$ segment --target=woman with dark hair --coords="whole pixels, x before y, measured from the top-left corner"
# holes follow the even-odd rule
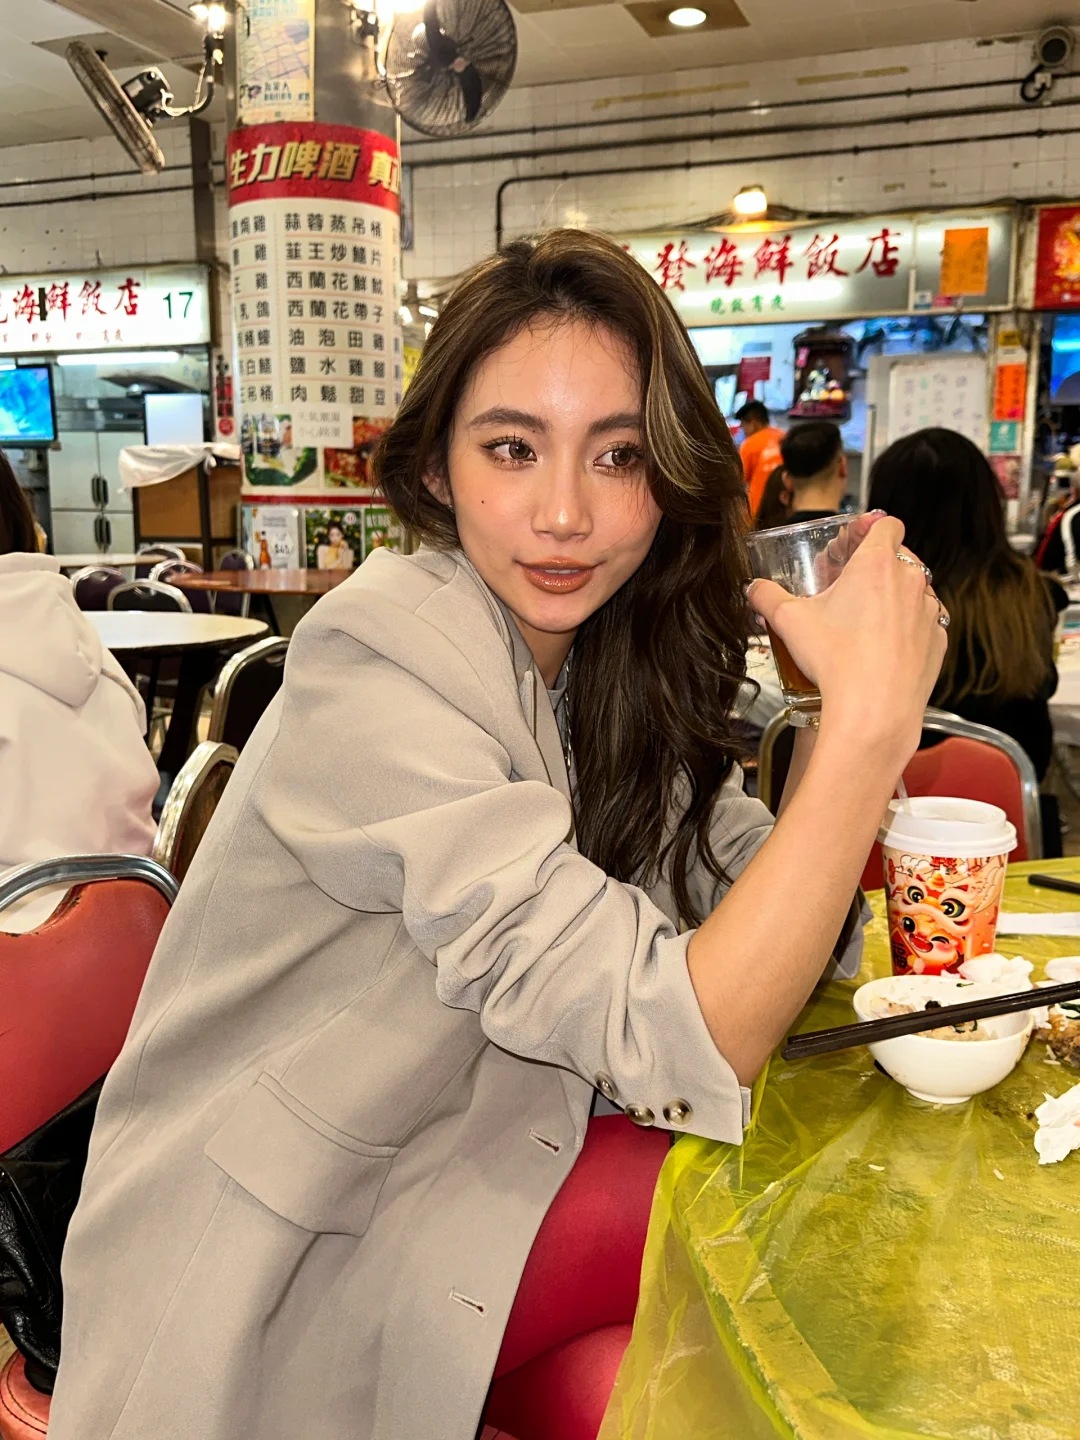
[[[156,834],[150,808],[159,783],[156,768],[144,742],[145,712],[140,696],[75,602],[74,595],[55,558],[40,553],[33,514],[6,457],[0,451],[0,874],[22,864],[75,854],[119,852],[149,854]],[[0,925],[5,930],[26,930],[45,920],[63,893],[51,889],[5,910]]]
[[[749,595],[824,694],[820,731],[802,732],[780,821],[743,793],[730,716],[742,676],[748,623],[745,497],[737,454],[686,333],[663,291],[617,244],[576,230],[510,246],[467,274],[442,310],[374,468],[388,500],[422,547],[408,557],[382,547],[296,628],[282,690],[246,747],[161,938],[125,1048],[104,1085],[83,1193],[66,1245],[63,1350],[50,1439],[199,1435],[202,1440],[473,1440],[494,1372],[487,1417],[520,1437],[592,1440],[629,1327],[653,1183],[671,1130],[740,1141],[753,1079],[825,970],[881,816],[912,748],[945,645],[940,610],[893,519],[855,521],[862,541],[834,588],[805,602],[762,580]],[[561,1410],[546,1368],[583,1331],[595,1337],[574,1415]],[[589,1120],[601,1097],[626,1113]]]
[[[1056,614],[1068,603],[1064,590],[1008,544],[1001,487],[986,457],[968,438],[947,428],[928,428],[892,443],[876,461],[871,472],[870,503],[903,521],[908,542],[932,572],[934,587],[951,615],[947,653],[930,702],[937,707],[1000,730],[1016,739],[1030,756],[1040,781],[1049,767],[1053,739],[1047,702],[1058,685],[1053,653]]]

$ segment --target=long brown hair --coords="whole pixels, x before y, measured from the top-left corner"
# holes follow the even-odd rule
[[[415,376],[373,459],[374,476],[391,506],[411,533],[443,549],[460,547],[453,512],[426,487],[424,475],[447,477],[448,440],[455,410],[474,367],[531,323],[546,319],[582,321],[623,337],[637,361],[642,387],[647,480],[663,517],[650,551],[634,576],[578,629],[567,697],[577,772],[575,803],[579,846],[607,875],[646,885],[665,874],[682,917],[690,924],[702,920],[690,898],[686,872],[698,856],[716,880],[726,879],[709,843],[709,819],[737,748],[729,718],[744,671],[748,614],[741,588],[749,573],[743,540],[746,507],[740,460],[687,334],[667,298],[644,269],[610,239],[576,230],[555,230],[533,240],[518,240],[468,273],[451,295],[430,333]]]
[[[899,518],[905,524],[905,542],[933,572],[935,590],[949,612],[948,649],[932,699],[946,708],[970,697],[992,696],[1003,701],[1035,697],[1050,676],[1055,618],[1048,590],[1033,561],[1012,549],[1005,530],[1003,497],[998,479],[983,453],[965,436],[946,428],[928,428],[896,441],[883,452],[872,468],[869,504]]]
[[[33,516],[29,503],[4,453],[0,450],[0,555],[17,552],[36,553],[39,547]]]

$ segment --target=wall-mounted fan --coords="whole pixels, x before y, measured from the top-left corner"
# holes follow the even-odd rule
[[[505,0],[426,0],[423,9],[396,17],[387,44],[384,65],[386,87],[395,108],[409,126],[425,135],[451,137],[468,133],[496,108],[508,89],[516,67],[517,41],[514,20]]]
[[[223,63],[221,35],[208,32],[192,105],[176,107],[173,103],[174,97],[162,72],[155,68],[141,72],[122,85],[106,66],[101,55],[83,41],[75,40],[66,48],[65,57],[74,74],[125,150],[143,174],[156,174],[165,167],[164,156],[152,133],[152,126],[163,117],[176,118],[198,114],[210,104],[214,93],[215,73]]]

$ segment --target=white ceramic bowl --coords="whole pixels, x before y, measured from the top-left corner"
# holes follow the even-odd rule
[[[1033,1030],[1034,1018],[1029,1011],[1019,1011],[980,1022],[994,1037],[970,1041],[936,1039],[916,1033],[869,1045],[870,1052],[883,1069],[916,1097],[939,1104],[959,1104],[1001,1082],[1019,1062]],[[920,1005],[933,998],[945,1006],[1001,993],[991,986],[967,983],[958,977],[915,975],[880,978],[860,986],[852,1000],[860,1021],[878,1018],[876,1010],[883,1000]]]

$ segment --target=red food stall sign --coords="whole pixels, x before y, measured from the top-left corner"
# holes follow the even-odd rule
[[[1027,380],[1027,366],[1023,363],[1005,363],[997,366],[995,376],[993,420],[998,421],[1023,420],[1025,411]]]
[[[771,376],[771,356],[748,356],[740,359],[737,380],[737,393],[745,393],[752,396],[755,383],[768,381]]]
[[[1080,206],[1046,207],[1040,210],[1034,300],[1034,308],[1041,309],[1080,308]]]

